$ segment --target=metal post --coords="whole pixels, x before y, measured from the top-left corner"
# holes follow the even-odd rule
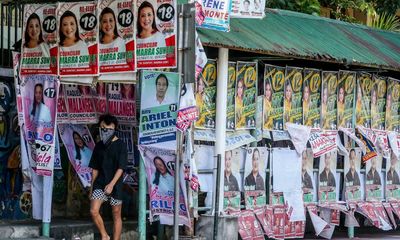
[[[216,240],[218,239],[218,225],[219,223],[218,218],[219,214],[219,210],[220,204],[219,206],[219,201],[220,195],[219,197],[220,191],[224,192],[222,188],[222,190],[220,188],[216,188],[215,196],[216,196],[215,201],[215,205],[214,224],[214,230],[213,239]],[[221,167],[221,154],[218,154],[217,157],[217,169],[220,169]],[[216,185],[219,186],[219,185],[221,181],[221,176],[222,175],[218,174],[217,175]]]
[[[42,236],[45,237],[50,237],[50,223],[44,222],[42,222]]]
[[[347,230],[348,234],[348,238],[354,238],[354,227],[348,227],[348,232]]]
[[[147,190],[146,183],[146,174],[145,169],[144,160],[140,154],[139,169],[139,207],[138,222],[138,226],[139,240],[146,240],[146,188]]]

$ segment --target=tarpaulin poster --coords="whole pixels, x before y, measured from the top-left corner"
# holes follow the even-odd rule
[[[374,129],[381,130],[385,130],[385,124],[386,102],[386,78],[381,77],[376,75],[373,75],[373,82],[371,92],[371,128]]]
[[[197,80],[195,98],[197,106],[199,110],[199,119],[195,123],[195,127],[200,129],[215,128],[216,106],[216,93],[217,89],[216,85],[217,79],[217,65],[215,60],[209,59],[206,65],[203,69],[202,73]]]
[[[311,127],[315,129],[320,128],[320,124],[321,116],[320,112],[321,110],[320,106],[321,102],[321,75],[319,70],[315,69],[307,69],[307,68],[303,70],[303,125]]]
[[[373,85],[371,78],[371,75],[367,73],[359,73],[357,76],[357,86],[356,109],[356,125],[360,125],[364,127],[369,128],[371,127],[371,92]]]
[[[226,119],[227,124],[226,129],[229,130],[234,130],[235,128],[235,92],[236,72],[236,63],[234,62],[228,62],[228,83],[227,88],[228,86],[227,95],[227,121]]]
[[[399,80],[394,79],[389,77],[388,82],[386,101],[386,105],[385,126],[386,130],[400,132],[400,100],[399,102],[400,96],[400,84]]]
[[[91,1],[86,2],[71,2],[59,3],[57,15],[57,24],[59,35],[59,76],[81,76],[85,75],[92,76],[98,74],[98,35],[97,2]]]
[[[337,123],[337,72],[322,72],[322,79],[321,102],[321,120],[322,128],[328,130],[332,130],[336,129]]]
[[[126,145],[126,147],[128,155],[128,161],[129,163],[133,163],[134,162],[134,158],[133,139],[134,139],[133,134],[133,129],[132,125],[120,124],[118,124],[118,131],[116,132],[116,136],[123,141]]]
[[[70,122],[67,108],[66,99],[64,91],[64,85],[62,84],[60,84],[59,91],[59,93],[57,101],[57,123],[66,123]]]
[[[56,4],[27,4],[24,8],[23,30],[22,43],[22,51],[21,74],[57,74],[57,60],[58,50],[57,46],[56,17]]]
[[[56,111],[59,83],[56,76],[45,75],[32,75],[21,78],[21,94],[23,105],[25,129],[24,128],[30,162],[33,169],[38,175],[47,176],[51,176],[53,173],[55,147],[56,115]]]
[[[344,157],[344,177],[345,199],[348,201],[356,201],[361,200],[361,178],[360,174],[361,162],[361,149],[357,148],[348,149],[349,155]]]
[[[266,167],[268,163],[268,153],[267,148],[262,147],[256,148],[247,148],[245,167],[244,176],[244,181],[245,201],[246,209],[253,209],[263,207],[266,203],[265,172]]]
[[[256,109],[257,87],[257,80],[258,76],[257,69],[257,62],[243,62],[237,61],[236,82],[235,105],[235,125],[236,129],[255,129],[255,113]]]
[[[120,83],[107,83],[107,88],[108,112],[109,113],[117,117],[118,121],[121,123],[134,123],[136,119],[136,109],[135,86],[134,84]]]
[[[72,166],[75,170],[84,188],[85,187],[89,187],[91,184],[91,176],[92,170],[88,167],[89,165],[95,144],[89,130],[86,125],[70,124],[59,124],[58,129],[62,140],[67,151],[68,156]]]
[[[382,157],[379,155],[366,162],[366,184],[365,188],[366,200],[369,201],[381,200],[383,197],[383,192],[382,185],[383,181],[381,176],[382,162]]]
[[[180,90],[180,79],[178,73],[166,72],[143,71],[141,75],[141,106],[139,132],[139,144],[145,144],[143,145],[172,141],[176,141],[176,130],[177,106]]]
[[[202,6],[205,18],[202,24],[196,26],[199,27],[206,28],[214,30],[229,32],[230,30],[230,20],[231,8],[232,0],[203,0],[203,6]]]
[[[136,48],[137,68],[172,68],[176,67],[177,61],[177,43],[176,39],[177,27],[177,6],[175,0],[166,0],[162,1],[150,0],[137,0],[137,12],[136,35],[137,33],[136,41],[137,43]]]
[[[97,113],[100,114],[106,113],[107,111],[107,102],[106,87],[106,83],[102,82],[97,82],[94,89],[92,87],[92,94],[94,97],[95,108]]]
[[[288,122],[298,124],[302,124],[303,119],[302,96],[302,89],[303,81],[302,68],[286,67],[285,81],[284,111],[284,123]]]
[[[320,157],[319,172],[319,181],[318,198],[320,203],[329,202],[336,202],[337,195],[336,188],[336,171],[337,155],[337,151],[332,151],[334,152],[329,152],[324,155]]]
[[[271,65],[265,65],[264,80],[264,95],[263,118],[263,130],[283,130],[283,120],[284,90],[285,72],[285,68]]]
[[[400,167],[397,157],[395,155],[392,150],[390,158],[387,158],[386,161],[386,200],[390,201],[393,200],[399,200],[400,198],[400,177],[399,179]]]
[[[265,15],[265,0],[232,0],[232,8],[231,17],[244,18],[263,18]]]
[[[339,74],[337,92],[338,97],[337,104],[337,123],[338,127],[349,128],[354,128],[353,117],[355,98],[356,76],[356,72],[344,71],[339,71]]]
[[[66,97],[67,105],[69,116],[71,123],[97,123],[97,117],[96,110],[94,104],[94,100],[91,94],[91,90],[89,86],[72,84],[66,84],[62,87],[64,87],[64,93]]]
[[[240,211],[241,196],[242,178],[240,171],[240,159],[243,154],[238,148],[233,150],[227,151],[225,153],[225,161],[224,184],[224,207],[225,211],[230,212]]]
[[[313,157],[313,153],[311,149],[306,149],[302,154],[302,181],[303,199],[305,203],[309,203],[314,201],[315,199],[316,201],[316,187],[314,179],[313,170],[313,163],[314,159]]]
[[[99,2],[99,59],[100,73],[109,73],[134,71],[136,70],[135,53],[135,25],[136,21],[134,13],[134,6],[137,1],[127,0],[103,0]]]
[[[154,216],[158,215],[160,219],[161,224],[173,225],[174,207],[174,180],[176,155],[174,150],[168,150],[152,147],[140,145],[139,148],[145,164],[148,185],[148,189],[150,200],[150,221],[152,222]],[[185,184],[182,177],[179,183],[180,184],[179,205],[179,223],[190,226],[189,214],[187,210],[187,205],[185,192],[186,192]],[[180,175],[183,176],[183,171]]]

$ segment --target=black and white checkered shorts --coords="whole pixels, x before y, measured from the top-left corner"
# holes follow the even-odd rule
[[[99,189],[95,189],[92,193],[91,200],[103,200],[105,202],[109,201],[111,206],[115,206],[120,205],[122,204],[122,200],[120,200],[116,199],[111,196],[106,195],[103,190]]]

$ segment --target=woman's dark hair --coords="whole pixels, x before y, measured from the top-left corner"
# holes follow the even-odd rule
[[[36,100],[34,95],[34,102],[33,100],[32,110],[30,114],[34,116],[35,116],[36,110]],[[35,85],[34,90],[34,94],[35,92],[37,87],[40,87],[42,90],[42,95],[43,97],[43,85],[40,83],[39,83]],[[44,101],[42,96],[41,102],[42,103],[44,104]]]
[[[157,85],[160,78],[164,78],[166,81],[167,89],[169,85],[169,83],[168,79],[165,74],[159,74],[156,79],[155,84]]]
[[[153,184],[158,186],[159,184],[161,172],[156,168],[155,177],[153,181]],[[161,161],[165,168],[168,174],[172,175],[165,164],[165,162],[163,161],[161,157],[157,156],[153,159],[154,166],[157,159]]]
[[[73,138],[76,154],[75,159],[80,160],[81,160],[81,151],[80,147],[76,144],[74,136],[76,135],[80,138],[83,143],[84,146],[87,147],[86,143],[83,139],[78,132],[74,131],[73,132],[72,136]]]
[[[25,43],[24,42],[24,47],[28,47],[28,42],[30,41],[30,37],[28,31],[29,26],[29,22],[34,19],[37,19],[39,23],[39,27],[40,31],[39,37],[38,44],[42,44],[40,43],[44,42],[42,34],[40,18],[39,17],[36,13],[32,13],[29,17],[26,24],[27,24],[26,27],[24,35]]]
[[[60,20],[59,33],[60,41],[60,45],[62,46],[64,45],[64,41],[66,37],[65,36],[62,32],[62,22],[65,17],[73,17],[76,24],[75,38],[76,38],[75,42],[79,42],[77,41],[81,40],[79,33],[79,28],[77,19],[75,15],[75,14],[70,11],[66,11],[61,17]]]
[[[117,23],[115,15],[113,11],[113,10],[108,7],[107,7],[105,8],[104,8],[100,15],[100,25],[102,24],[102,19],[105,14],[112,14],[114,21],[115,25],[114,30],[114,36],[113,38],[114,40],[119,36],[117,28]],[[99,32],[100,43],[104,43],[103,39],[104,35],[105,35],[103,31],[100,26]]]
[[[155,16],[155,12],[152,4],[147,1],[144,1],[140,6],[138,9],[137,22],[137,35],[140,39],[140,34],[142,31],[143,30],[141,25],[140,24],[140,13],[142,9],[147,7],[152,9],[153,16],[154,16],[152,25],[153,33],[157,32],[158,30],[156,26]]]
[[[117,129],[118,125],[118,121],[116,117],[110,114],[104,114],[99,117],[99,125],[102,121],[103,122],[107,125],[109,125],[113,123],[115,125],[115,129]]]

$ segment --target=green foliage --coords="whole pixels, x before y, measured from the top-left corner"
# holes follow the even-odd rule
[[[400,9],[400,1],[398,0],[367,0],[368,3],[372,4],[375,8],[377,13],[380,14],[386,13],[390,15],[395,15],[397,9]]]
[[[310,14],[315,14],[319,15],[320,11],[320,4],[318,0],[267,0],[266,4],[268,8],[276,8],[288,10],[305,13]]]
[[[384,13],[375,16],[370,25],[370,27],[376,28],[379,29],[391,31],[395,31],[400,32],[400,19],[394,15],[389,13]]]

